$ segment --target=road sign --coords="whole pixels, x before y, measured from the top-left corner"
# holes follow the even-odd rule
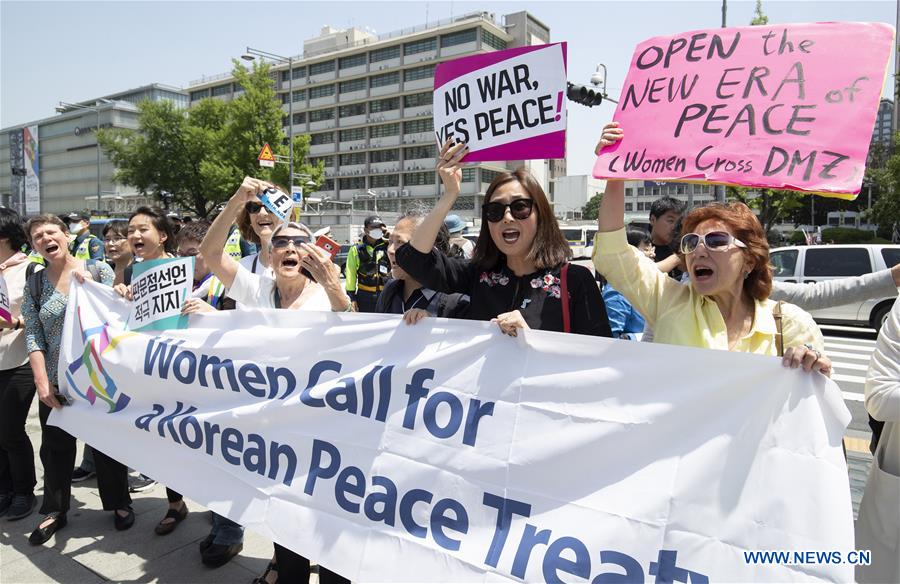
[[[275,164],[275,157],[268,143],[265,143],[258,157],[259,164],[263,167],[268,167],[272,168]]]

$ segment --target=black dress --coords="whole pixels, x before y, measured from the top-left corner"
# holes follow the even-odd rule
[[[503,313],[519,310],[530,328],[548,331],[564,332],[563,309],[561,298],[560,266],[541,270],[522,276],[516,276],[506,265],[504,257],[492,270],[480,269],[468,260],[447,257],[435,250],[429,253],[421,253],[408,243],[396,251],[397,263],[413,278],[426,287],[439,292],[468,294],[471,298],[466,317],[473,320],[489,320]],[[612,337],[602,295],[589,269],[575,264],[569,264],[567,281],[571,328],[570,332],[587,335]]]

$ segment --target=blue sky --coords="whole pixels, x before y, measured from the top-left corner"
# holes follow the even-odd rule
[[[281,54],[300,54],[304,39],[315,36],[323,25],[368,27],[381,34],[468,12],[486,10],[498,16],[526,9],[550,27],[552,40],[569,42],[569,81],[587,83],[598,62],[607,64],[609,93],[618,96],[635,45],[650,37],[721,25],[721,1],[515,2],[147,2],[120,0],[113,2],[20,2],[0,1],[0,128],[51,116],[58,101],[79,101],[155,82],[182,87],[201,77],[229,71],[231,58],[239,56],[247,45]],[[771,23],[835,21],[869,21],[895,23],[896,1],[767,1],[762,3]],[[594,158],[591,150],[602,125],[612,117],[614,105],[609,103],[591,109],[569,104],[568,174],[589,174]],[[756,2],[728,1],[728,23],[735,26],[749,24]],[[884,94],[890,97],[889,76]]]

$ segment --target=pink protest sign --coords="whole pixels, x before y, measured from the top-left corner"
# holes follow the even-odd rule
[[[463,161],[485,161],[560,158],[565,156],[566,111],[565,106],[566,76],[566,43],[523,47],[470,56],[439,64],[435,71],[433,106],[435,136],[439,148],[448,139],[465,141],[470,149]]]
[[[873,23],[818,23],[756,26],[688,32],[671,37],[659,37],[643,42],[636,48],[614,118],[625,130],[623,141],[600,152],[592,173],[597,178],[710,181],[738,185],[817,192],[852,199],[860,191],[867,155],[895,32],[889,25]]]

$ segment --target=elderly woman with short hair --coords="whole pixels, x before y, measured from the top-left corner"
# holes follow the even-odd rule
[[[679,251],[690,279],[689,286],[682,285],[663,274],[650,259],[626,242],[624,220],[624,184],[610,180],[601,203],[598,232],[593,260],[596,268],[645,318],[654,331],[654,342],[780,356],[785,366],[831,375],[832,363],[821,352],[824,346],[822,334],[810,315],[794,305],[768,300],[772,285],[772,270],[769,264],[767,239],[758,219],[747,206],[740,203],[702,207],[691,211],[684,219]],[[598,149],[614,144],[625,135],[616,121],[604,127]]]

